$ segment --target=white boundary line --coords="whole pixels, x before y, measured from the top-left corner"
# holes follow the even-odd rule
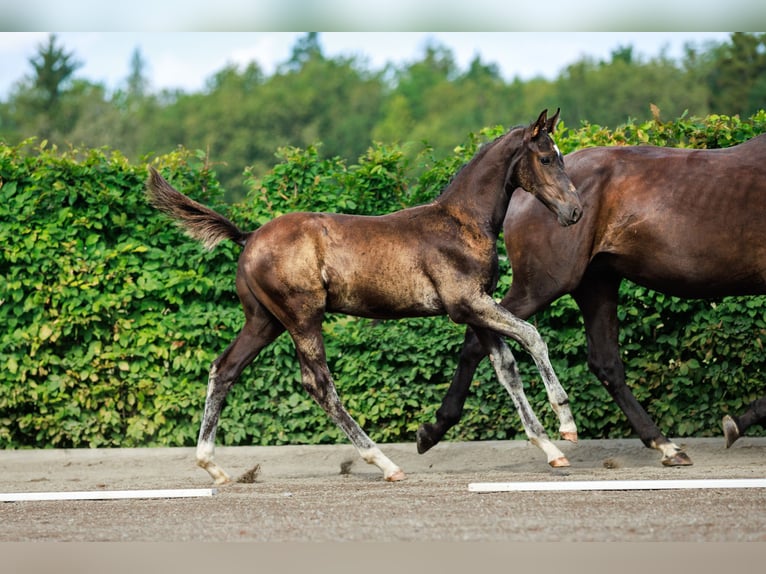
[[[472,492],[507,492],[556,491],[590,491],[613,490],[652,490],[675,489],[707,489],[754,488],[766,488],[766,479],[712,479],[668,480],[613,480],[591,481],[515,482],[469,483],[468,490]]]
[[[0,493],[0,502],[34,501],[57,500],[93,500],[116,499],[143,499],[166,498],[199,497],[211,496],[216,493],[216,489],[181,489],[137,490],[97,491],[78,491],[11,493]]]

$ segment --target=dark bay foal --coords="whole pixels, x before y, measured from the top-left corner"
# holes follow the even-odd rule
[[[565,394],[549,362],[547,348],[535,328],[496,303],[491,295],[497,280],[497,239],[511,196],[518,187],[529,192],[565,226],[577,222],[582,210],[577,192],[564,171],[562,158],[551,137],[558,119],[558,112],[550,119],[545,110],[530,126],[517,127],[480,149],[434,202],[381,216],[355,216],[325,213],[292,213],[277,218],[254,231],[245,233],[224,217],[177,192],[152,167],[147,185],[148,200],[158,209],[179,221],[189,234],[210,248],[226,238],[243,246],[236,276],[236,287],[245,315],[245,325],[232,343],[211,365],[204,413],[197,446],[197,462],[219,484],[231,479],[214,461],[214,441],[224,399],[240,373],[275,338],[287,329],[295,345],[305,389],[348,437],[364,460],[379,467],[387,481],[404,479],[403,471],[385,456],[342,406],[326,361],[321,326],[326,312],[385,319],[446,314],[455,322],[468,324],[498,368],[498,375],[512,397],[530,440],[544,451],[551,466],[568,465],[568,461],[548,437],[528,403],[518,379],[505,374],[516,370],[511,353],[501,336],[516,339],[533,356],[561,423],[560,431],[565,438],[576,439],[576,429]]]

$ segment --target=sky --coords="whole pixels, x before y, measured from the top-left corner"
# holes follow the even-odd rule
[[[524,81],[538,76],[553,79],[568,65],[586,56],[599,60],[608,59],[615,48],[631,45],[639,56],[647,60],[663,53],[672,58],[680,58],[687,42],[703,48],[705,41],[726,41],[730,32],[427,32],[367,32],[320,32],[319,41],[325,57],[356,56],[370,69],[377,70],[389,63],[400,65],[421,59],[429,42],[444,46],[451,50],[460,69],[464,70],[477,55],[484,64],[496,64],[506,81],[518,77]],[[254,60],[268,76],[290,57],[292,46],[306,32],[93,32],[64,31],[56,33],[59,43],[82,64],[75,75],[93,82],[102,83],[110,90],[122,87],[129,73],[131,56],[137,48],[147,65],[146,71],[151,90],[176,89],[192,92],[203,90],[208,79],[227,65],[244,66]],[[33,70],[28,60],[34,56],[40,44],[48,41],[49,32],[0,32],[0,100],[5,100],[13,86]]]

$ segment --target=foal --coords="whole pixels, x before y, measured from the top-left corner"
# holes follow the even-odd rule
[[[514,360],[501,335],[515,339],[533,356],[548,391],[550,402],[560,419],[562,436],[575,441],[577,432],[565,394],[548,360],[547,347],[533,326],[520,320],[494,301],[491,295],[497,281],[497,239],[513,189],[520,187],[539,198],[557,217],[561,226],[575,223],[581,216],[580,197],[564,171],[562,157],[551,138],[560,112],[548,119],[546,109],[528,126],[515,128],[483,147],[433,202],[381,216],[359,216],[325,213],[290,213],[277,218],[248,234],[219,214],[179,193],[152,167],[147,184],[148,200],[159,210],[178,220],[188,233],[210,248],[226,238],[243,246],[235,283],[246,321],[238,336],[211,366],[204,412],[197,447],[197,462],[218,484],[230,481],[228,474],[213,461],[216,430],[225,397],[242,370],[285,329],[294,340],[304,388],[341,428],[364,460],[379,467],[387,481],[403,480],[404,472],[383,454],[340,403],[326,360],[321,328],[326,311],[382,319],[448,314],[453,321],[471,326],[495,364],[501,381],[510,393],[531,442],[541,447],[552,467],[569,465],[565,457],[547,436],[527,401],[517,377],[505,376],[505,369],[516,370]]]

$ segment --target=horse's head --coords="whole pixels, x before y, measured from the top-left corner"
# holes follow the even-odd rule
[[[547,119],[547,109],[542,111],[538,119],[524,129],[523,144],[516,160],[510,164],[507,176],[506,185],[513,189],[520,187],[535,196],[550,210],[555,213],[561,225],[567,226],[577,222],[582,214],[582,206],[579,194],[564,170],[564,164],[562,155],[551,136],[557,124],[560,110],[557,110],[554,116]]]

